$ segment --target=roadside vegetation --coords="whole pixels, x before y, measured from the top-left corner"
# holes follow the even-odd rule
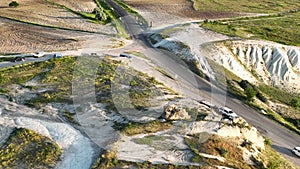
[[[120,0],[114,0],[114,2],[115,2],[124,9],[131,15],[135,17],[135,19],[137,19],[140,24],[141,22],[143,26],[144,24],[145,29],[148,25],[147,19],[146,21],[142,16],[143,15],[141,15],[125,3]]]
[[[243,80],[238,77],[233,73],[229,71],[224,67],[219,65],[213,61],[207,58],[207,60],[215,73],[216,79],[216,84],[220,87],[226,89],[232,96],[237,98],[256,110],[263,113],[264,115],[273,120],[293,131],[300,134],[300,118],[299,114],[300,110],[299,104],[300,102],[299,98],[300,98],[299,94],[294,93],[294,94],[274,87],[261,84],[256,86],[245,80]],[[283,106],[279,109],[274,110],[264,105],[268,105],[269,101],[282,104],[287,106]]]
[[[22,129],[15,129],[15,130],[4,144],[0,149],[0,168],[15,168],[16,166],[19,168],[53,168],[58,160],[61,153],[60,147],[54,142],[48,138],[40,135],[28,129],[20,128]]]
[[[106,14],[107,20],[105,21],[113,23],[115,26],[120,36],[122,36],[126,38],[129,38],[123,24],[117,19],[118,17],[118,15],[105,1],[101,0],[94,0],[97,5],[99,9],[103,9],[101,10]]]
[[[283,158],[276,152],[267,144],[265,144],[265,150],[260,150],[258,157],[252,157],[252,159],[255,163],[254,165],[250,165],[245,162],[243,158],[243,150],[236,145],[237,143],[235,139],[224,138],[220,136],[215,135],[211,135],[207,133],[199,133],[201,134],[189,136],[185,138],[185,142],[194,153],[192,160],[194,162],[204,162],[210,165],[217,165],[226,166],[230,168],[234,168],[253,169],[257,168],[268,169],[272,168],[273,169],[278,169],[276,168],[285,169],[295,169],[296,167],[289,162]],[[200,153],[212,154],[213,155],[226,158],[224,163],[218,160],[210,159],[203,157]],[[251,151],[251,146],[245,145],[244,147]]]
[[[298,23],[300,22],[300,11],[290,11],[292,12],[281,13],[273,15],[268,16],[254,17],[238,19],[233,19],[218,21],[212,21],[206,20],[200,23],[201,27],[208,29],[227,35],[232,36],[236,36],[244,38],[256,38],[263,39],[280,43],[290,45],[300,46],[300,41],[298,37],[300,37],[300,27]]]

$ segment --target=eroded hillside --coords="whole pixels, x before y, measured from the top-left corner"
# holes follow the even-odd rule
[[[222,65],[227,69],[231,71],[241,78],[253,82],[262,82],[269,85],[273,85],[277,87],[287,89],[294,92],[300,90],[298,85],[300,82],[300,71],[299,67],[300,63],[299,47],[288,46],[272,43],[261,41],[248,40],[248,41],[239,41],[220,42],[212,44],[206,45],[205,48],[208,52],[206,52],[206,56],[211,59]],[[249,72],[244,74],[240,74],[239,72]]]

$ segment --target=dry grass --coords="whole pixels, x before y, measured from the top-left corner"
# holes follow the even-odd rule
[[[125,3],[135,8],[140,11],[147,12],[162,13],[166,13],[182,18],[203,19],[209,18],[207,19],[225,18],[234,16],[238,16],[239,14],[232,12],[224,12],[216,11],[218,12],[204,11],[198,11],[194,10],[192,1],[182,0],[125,0]]]
[[[201,153],[209,154],[217,156],[222,156],[226,159],[224,163],[213,159],[199,158],[195,158],[193,159],[196,163],[198,160],[203,160],[207,163],[216,165],[216,164],[230,167],[231,168],[238,168],[249,169],[254,167],[249,165],[244,161],[243,157],[243,153],[241,149],[238,146],[237,142],[232,138],[233,139],[228,139],[221,137],[217,135],[212,135],[208,138],[205,140],[201,140],[200,135],[199,136],[195,136],[184,139],[189,146],[196,154]]]
[[[299,9],[300,5],[298,0],[291,0],[287,1],[277,0],[251,0],[253,1],[245,0],[234,1],[232,0],[212,0],[214,1],[208,0],[194,0],[194,1],[193,5],[196,10],[203,11],[233,11],[237,12],[258,13],[267,13],[282,12],[286,11]]]

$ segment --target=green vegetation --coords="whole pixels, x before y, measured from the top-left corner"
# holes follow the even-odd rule
[[[69,122],[77,125],[81,125],[75,120],[74,115],[76,114],[73,114],[67,111],[64,111],[62,114],[65,119],[67,119],[68,122],[69,120]]]
[[[18,7],[19,5],[19,3],[15,1],[13,1],[9,3],[9,7]]]
[[[113,0],[118,3],[117,4],[127,11],[130,15],[135,17],[136,20],[140,23],[142,23],[142,25],[147,26],[148,26],[148,24],[146,20],[141,16],[143,15],[141,15],[126,4],[123,2],[119,0]]]
[[[243,0],[236,1],[228,0],[194,0],[193,2],[193,6],[195,10],[211,12],[235,12],[256,13],[268,13],[281,12],[293,10],[296,10],[300,8],[300,5],[298,0],[283,1],[281,0],[263,0],[265,1],[257,0],[251,0],[253,1]]]
[[[200,133],[199,135],[195,135],[191,136],[185,138],[185,141],[189,147],[195,154],[193,158],[193,162],[203,162],[203,161],[208,164],[220,165],[235,168],[242,168],[244,169],[255,168],[251,166],[244,162],[242,150],[238,148],[235,142],[225,138],[215,135],[208,135],[207,137],[207,133]],[[203,157],[202,157],[200,153],[204,153],[213,155],[226,157],[226,162],[224,163],[220,161],[211,159],[207,159]],[[203,139],[202,134],[206,135]]]
[[[283,111],[280,111],[280,115],[271,110],[264,110],[268,108],[263,108],[254,101],[254,96],[264,103],[268,103],[268,99],[277,102],[283,103],[287,105],[297,104],[297,98],[299,98],[299,94],[292,94],[286,91],[273,87],[265,85],[261,85],[257,86],[253,85],[246,80],[242,80],[222,66],[219,65],[213,61],[207,58],[208,61],[215,73],[216,79],[220,87],[226,87],[228,93],[242,101],[247,104],[254,109],[260,112],[262,110],[266,112],[264,115],[273,120],[293,131],[300,134],[300,127],[299,108],[295,107],[293,108],[289,108]],[[245,90],[241,90],[241,88]]]
[[[101,0],[94,0],[97,5],[99,9],[103,9],[101,10],[106,14],[107,18],[106,23],[113,22],[111,23],[115,24],[117,30],[119,34],[120,35],[124,37],[128,38],[128,36],[123,24],[118,20],[116,19],[118,16],[114,11],[105,1]]]
[[[0,168],[14,168],[17,166],[27,168],[50,168],[54,167],[59,158],[61,151],[60,147],[58,145],[48,138],[40,135],[30,130],[26,129],[16,129],[11,135],[8,139],[6,143],[1,147],[0,152]]]
[[[100,94],[97,96],[97,101],[103,103],[107,104],[110,108],[114,107],[111,95],[111,84],[113,83],[116,87],[114,92],[118,93],[119,88],[122,92],[122,85],[127,85],[130,87],[129,92],[131,102],[134,106],[142,108],[151,105],[148,101],[163,94],[161,91],[163,87],[156,87],[159,83],[153,78],[141,73],[128,68],[126,73],[121,71],[115,73],[116,69],[120,63],[115,61],[107,60],[103,60],[91,57],[86,59],[83,63],[74,70],[75,63],[77,58],[73,57],[65,57],[57,59],[52,59],[48,61],[28,64],[10,68],[5,70],[2,70],[0,74],[0,87],[3,92],[12,84],[18,84],[24,87],[28,87],[32,90],[40,88],[49,88],[45,92],[39,93],[37,97],[30,100],[25,104],[39,108],[43,103],[56,102],[62,102],[71,103],[72,99],[70,98],[72,91],[72,83],[77,83],[76,77],[90,77],[91,70],[88,70],[92,63],[98,69],[95,77],[95,84],[96,92]],[[39,83],[43,84],[43,87],[35,86],[26,86],[25,83],[33,78],[37,78]],[[118,99],[125,109],[129,101],[123,100],[122,95],[116,95],[116,99]],[[80,84],[90,83],[90,81],[83,81],[80,78]],[[164,92],[168,91],[172,94],[172,91],[168,89],[164,89]],[[133,79],[130,81],[127,79]]]
[[[291,104],[293,99],[298,98],[300,97],[299,94],[292,94],[287,91],[276,88],[271,86],[263,85],[259,85],[258,88],[261,92],[265,93],[270,99],[274,101],[278,101],[285,104],[289,105]]]
[[[185,138],[185,141],[191,150],[195,153],[192,159],[193,162],[205,162],[206,164],[226,166],[232,168],[255,169],[253,168],[286,169],[295,169],[296,167],[278,154],[278,153],[270,147],[270,143],[266,138],[265,143],[265,150],[261,150],[258,158],[252,157],[252,159],[255,163],[255,165],[250,165],[245,162],[243,158],[243,151],[239,148],[235,138],[227,138],[221,137],[217,135],[211,135],[207,133],[199,133],[201,134],[189,136]],[[206,158],[199,153],[204,153],[225,157],[225,161],[224,163],[220,161]]]
[[[130,123],[123,125],[123,126],[119,124],[115,124],[115,126],[114,127],[119,130],[124,134],[131,136],[132,135],[150,133],[154,133],[160,131],[166,130],[170,128],[171,126],[171,124],[169,123],[163,123],[156,120],[153,121],[145,123],[130,122]]]
[[[106,13],[105,13],[103,8],[101,8],[97,7],[99,8],[95,8],[92,13],[93,14],[95,15],[95,19],[97,19],[97,20],[105,22],[107,20],[107,16]]]
[[[298,37],[300,36],[300,24],[296,24],[300,22],[300,11],[294,11],[296,12],[283,13],[276,15],[257,17],[238,19],[227,20],[219,21],[209,21],[200,23],[201,27],[215,31],[224,34],[231,36],[238,36],[244,38],[256,38],[263,39],[280,43],[290,45],[300,46],[300,41]]]
[[[175,78],[168,73],[162,69],[158,67],[154,67],[154,69],[160,72],[160,73],[173,80],[177,80]]]
[[[265,166],[262,168],[273,169],[296,169],[296,167],[287,160],[284,158],[278,153],[273,149],[272,149],[270,145],[265,145],[265,150],[262,152],[260,157],[262,162],[258,162],[257,161],[258,165]]]
[[[300,107],[300,99],[298,98],[292,98],[290,102],[290,104],[291,106],[296,108]]]
[[[118,2],[116,3],[124,9],[131,14],[137,14],[137,12],[135,11],[126,4],[123,2],[119,0],[115,0],[113,1]]]
[[[96,162],[92,167],[92,169],[98,169],[117,168],[127,168],[146,169],[187,169],[187,166],[183,165],[165,164],[152,164],[152,163],[148,161],[140,162],[132,162],[120,160],[117,160],[116,154],[114,151],[110,150],[106,151],[100,156]],[[189,169],[208,169],[212,167],[206,166],[188,166]]]

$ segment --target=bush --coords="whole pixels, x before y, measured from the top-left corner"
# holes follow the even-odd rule
[[[267,145],[271,145],[272,143],[270,139],[266,138],[265,137],[264,144]]]
[[[225,157],[228,153],[228,151],[226,149],[222,148],[216,148],[216,149],[222,157]]]
[[[243,91],[245,91],[246,97],[248,101],[253,101],[253,99],[257,92],[252,88],[254,87],[249,86]]]
[[[300,100],[297,98],[293,98],[290,102],[290,104],[291,106],[296,108],[299,107],[300,107]]]
[[[252,87],[251,83],[246,80],[241,80],[243,81],[239,82],[240,87],[243,87],[241,88],[246,89],[248,87]]]
[[[267,103],[268,100],[267,99],[261,92],[257,92],[256,97],[260,100],[265,103]]]
[[[9,3],[9,7],[18,7],[20,5],[15,1],[13,1]]]

